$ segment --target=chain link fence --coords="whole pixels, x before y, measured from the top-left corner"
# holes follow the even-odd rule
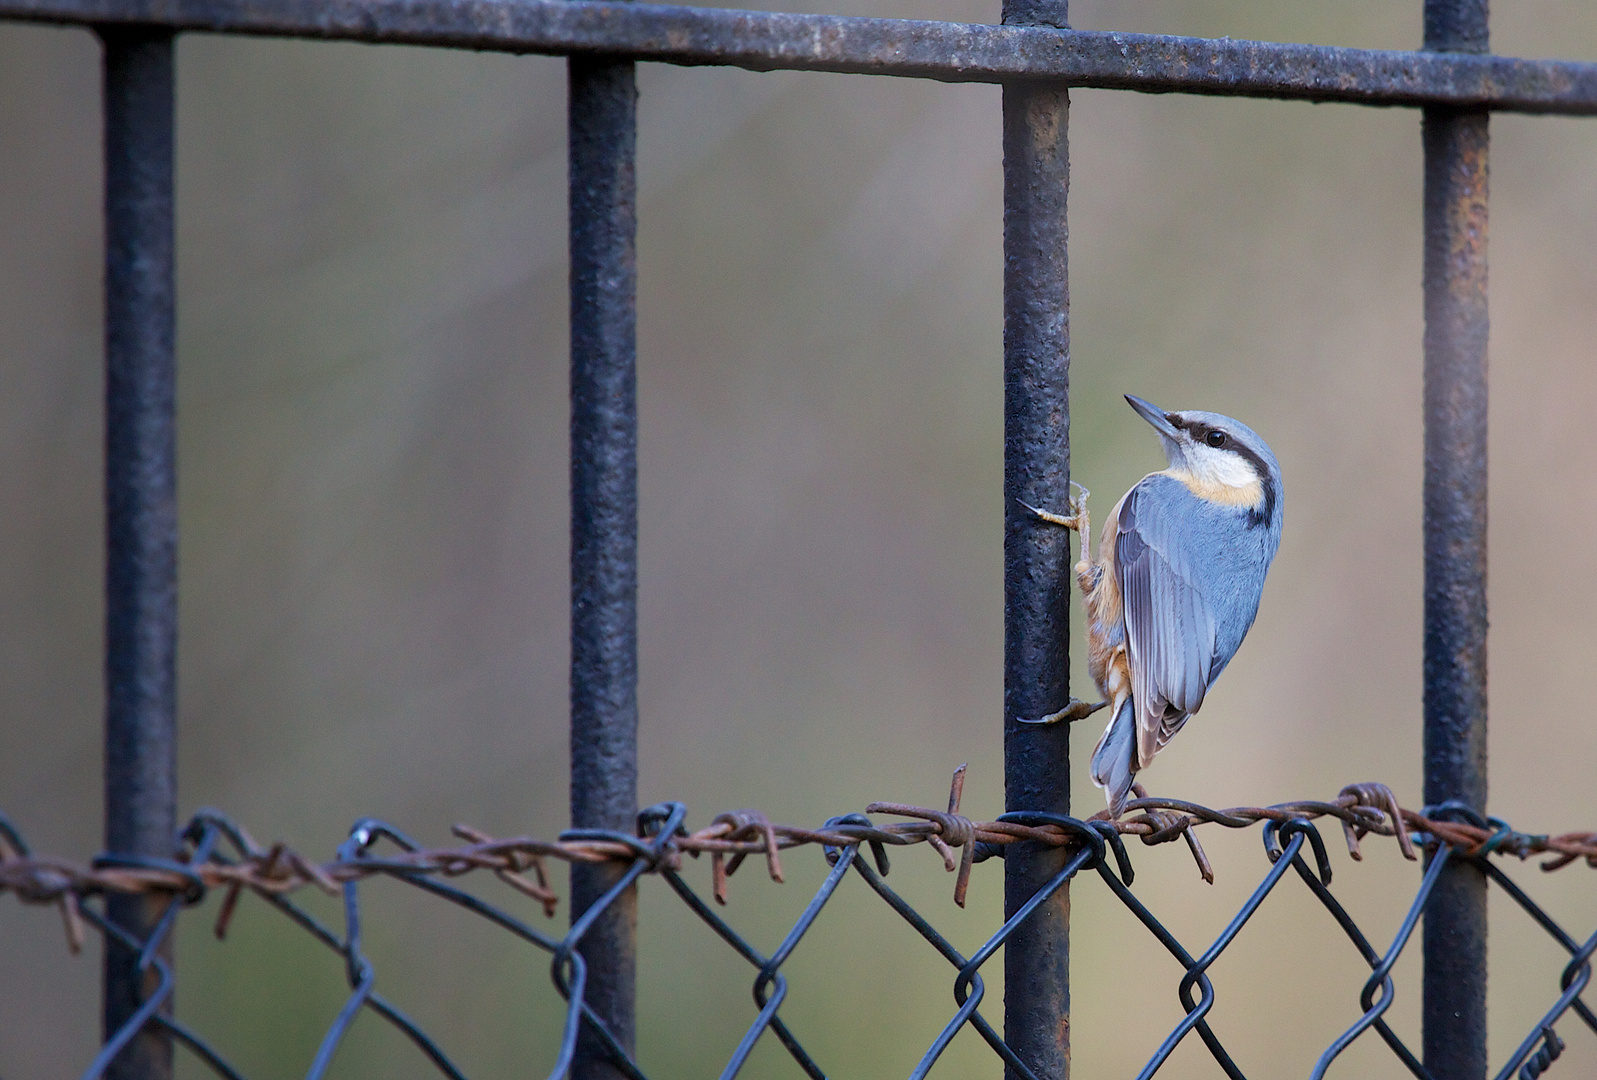
[[[568,1076],[584,1028],[600,1041],[614,1068],[634,1080],[646,1075],[586,999],[587,968],[580,945],[602,913],[647,875],[657,878],[754,970],[754,1017],[720,1075],[725,1080],[739,1075],[759,1039],[770,1032],[809,1078],[824,1080],[827,1060],[847,1059],[848,1049],[796,1033],[780,1015],[789,988],[783,967],[847,877],[856,876],[953,968],[953,1011],[909,1077],[927,1077],[952,1039],[968,1024],[1016,1076],[1042,1080],[980,1011],[988,990],[980,972],[1023,923],[1073,879],[1098,880],[1184,969],[1175,989],[1185,1015],[1151,1052],[1138,1080],[1154,1077],[1183,1040],[1195,1033],[1227,1077],[1246,1076],[1208,1019],[1218,991],[1209,971],[1291,870],[1328,913],[1372,971],[1356,993],[1362,1015],[1318,1059],[1311,1076],[1320,1079],[1352,1042],[1372,1030],[1414,1077],[1433,1076],[1384,1018],[1398,991],[1392,971],[1416,930],[1443,868],[1462,863],[1476,868],[1569,955],[1568,963],[1546,975],[1547,1010],[1494,1074],[1500,1080],[1537,1078],[1561,1055],[1571,1015],[1597,1036],[1597,1016],[1581,997],[1589,982],[1597,932],[1581,940],[1570,934],[1497,864],[1505,857],[1549,856],[1540,869],[1554,871],[1580,859],[1597,869],[1597,832],[1529,835],[1456,802],[1409,812],[1384,784],[1351,784],[1334,799],[1219,810],[1139,792],[1121,821],[1017,811],[983,823],[959,815],[964,769],[956,772],[947,810],[878,802],[812,829],[775,824],[754,809],[721,814],[705,827],[689,832],[685,804],[660,803],[639,813],[636,831],[571,830],[552,841],[493,837],[456,825],[465,846],[427,850],[391,824],[368,818],[356,823],[330,863],[319,864],[280,844],[265,847],[219,810],[202,810],[187,823],[176,859],[102,855],[88,867],[32,854],[15,823],[0,815],[0,888],[26,903],[58,906],[72,951],[80,950],[89,929],[135,954],[147,988],[137,1008],[83,1072],[84,1080],[98,1078],[139,1031],[154,1027],[168,1033],[218,1076],[236,1080],[243,1074],[170,1011],[173,976],[164,954],[177,919],[215,894],[214,931],[222,938],[245,891],[270,905],[342,959],[350,992],[304,1073],[309,1080],[324,1076],[357,1014],[369,1008],[405,1035],[441,1075],[459,1080],[465,1075],[437,1039],[374,988],[377,972],[362,946],[362,884],[376,876],[392,878],[456,905],[549,954],[552,988],[567,1003],[552,1080]],[[1196,830],[1203,825],[1259,830],[1269,869],[1218,937],[1198,951],[1179,941],[1154,912],[1159,900],[1138,896],[1126,836],[1150,845],[1183,840],[1207,882],[1214,874]],[[927,845],[954,876],[953,902],[962,906],[973,865],[1005,854],[1021,843],[1062,849],[1066,864],[968,957],[956,949],[925,914],[889,886],[889,847]],[[1394,939],[1380,951],[1334,895],[1328,850],[1318,822],[1339,822],[1351,857],[1362,859],[1360,840],[1371,834],[1391,838],[1410,861],[1424,857],[1425,871]],[[730,878],[749,857],[762,860],[771,879],[783,881],[782,851],[817,846],[831,869],[775,950],[763,954],[721,915]],[[553,917],[560,901],[545,867],[549,860],[625,867],[616,882],[559,937],[450,883],[463,875],[485,871]],[[102,903],[107,894],[159,895],[166,905],[152,933],[141,939],[107,919]],[[342,898],[345,926],[331,928],[292,898],[303,887]],[[685,860],[709,857],[708,897],[684,875]]]

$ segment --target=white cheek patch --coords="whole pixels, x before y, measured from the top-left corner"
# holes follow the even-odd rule
[[[1203,444],[1197,444],[1186,448],[1184,464],[1200,485],[1206,487],[1235,488],[1245,488],[1259,483],[1260,479],[1252,464],[1238,454],[1225,450],[1218,450]]]

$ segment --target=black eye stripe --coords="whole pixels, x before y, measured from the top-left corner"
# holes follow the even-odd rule
[[[1278,496],[1271,472],[1262,458],[1245,443],[1237,442],[1223,432],[1196,421],[1183,420],[1178,414],[1170,413],[1165,417],[1174,427],[1187,432],[1194,441],[1201,438],[1207,443],[1210,437],[1218,435],[1223,439],[1222,445],[1247,461],[1253,468],[1262,486],[1262,504],[1248,512],[1248,525],[1250,529],[1269,525],[1275,518]]]

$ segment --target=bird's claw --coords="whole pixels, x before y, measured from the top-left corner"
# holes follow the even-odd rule
[[[1017,718],[1018,723],[1039,726],[1073,722],[1084,719],[1106,706],[1109,701],[1102,701],[1090,704],[1072,696],[1063,709],[1035,719]]]
[[[1090,495],[1089,489],[1074,481],[1069,481],[1069,486],[1080,494],[1068,500],[1068,507],[1071,512],[1068,516],[1056,514],[1032,505],[1021,500],[1016,500],[1020,505],[1042,521],[1069,529],[1080,531],[1086,519],[1086,502]]]

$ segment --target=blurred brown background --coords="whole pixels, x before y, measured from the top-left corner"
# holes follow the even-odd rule
[[[565,819],[566,581],[564,66],[559,60],[193,36],[179,44],[182,807],[223,806],[268,839],[326,858],[356,815],[379,814],[434,843],[458,820],[501,834],[553,835]],[[745,804],[806,824],[879,798],[937,804],[954,765],[969,760],[968,814],[1001,810],[1001,208],[998,89],[858,77],[642,67],[640,74],[642,800],[687,799],[693,824]],[[1160,455],[1120,393],[1240,416],[1273,443],[1287,476],[1287,531],[1255,630],[1196,722],[1145,778],[1156,791],[1220,805],[1332,796],[1346,781],[1386,779],[1409,806],[1420,803],[1420,146],[1416,112],[1082,91],[1072,97],[1074,469],[1101,515]],[[98,47],[86,31],[0,26],[0,801],[41,851],[87,858],[100,844],[101,437]],[[1580,121],[1502,117],[1492,122],[1492,809],[1529,831],[1597,826],[1588,686],[1597,646],[1591,395],[1597,387],[1597,128]],[[558,1017],[544,956],[388,883],[367,888],[378,988],[423,1019],[473,1076],[542,1075]],[[951,971],[856,880],[825,914],[792,963],[787,1018],[838,1078],[904,1075],[953,1009]],[[180,938],[179,1011],[254,1077],[300,1076],[344,994],[338,959],[247,900],[225,945],[195,916]],[[1214,1023],[1252,1076],[1298,1076],[1351,1020],[1367,968],[1291,878],[1217,967]],[[750,971],[651,881],[642,900],[641,1062],[661,1078],[714,1076],[752,1015]],[[1093,881],[1073,901],[1076,1076],[1132,1076],[1178,1017],[1177,967]],[[55,913],[0,900],[0,1078],[75,1076],[96,1046],[98,948],[68,957]],[[1420,40],[1418,0],[1265,5],[1234,0],[1075,0],[1075,26],[1409,49]],[[1208,832],[1219,883],[1205,888],[1180,845],[1134,850],[1140,892],[1196,950],[1208,942],[1267,868],[1256,835]],[[1492,1049],[1500,1060],[1557,994],[1558,950],[1494,896]],[[967,950],[999,924],[999,867],[978,868],[968,911],[929,852],[897,855],[894,882]],[[1492,43],[1502,53],[1597,58],[1597,17],[1576,0],[1521,0],[1498,8]],[[1419,874],[1383,842],[1354,865],[1329,832],[1339,889],[1380,948],[1396,928]],[[819,853],[793,852],[785,887],[748,868],[733,881],[730,917],[769,949],[822,876]],[[339,1077],[429,1075],[413,1049],[367,1014],[334,1065]],[[1594,925],[1592,870],[1547,877],[1520,874],[1582,936]],[[969,0],[864,0],[819,9],[979,22],[998,14]],[[997,1060],[967,1031],[937,1075],[998,1077]],[[1417,1044],[1417,948],[1399,970],[1396,1025]],[[1401,1066],[1370,1036],[1334,1072],[1396,1077]],[[1597,1069],[1597,1042],[1571,1025],[1564,1075]],[[1083,768],[1098,728],[1075,734],[1077,807],[1100,806]],[[1165,1069],[1173,1077],[1219,1075],[1195,1039]],[[746,1075],[800,1075],[768,1036]],[[1002,1015],[996,961],[986,1014]]]

